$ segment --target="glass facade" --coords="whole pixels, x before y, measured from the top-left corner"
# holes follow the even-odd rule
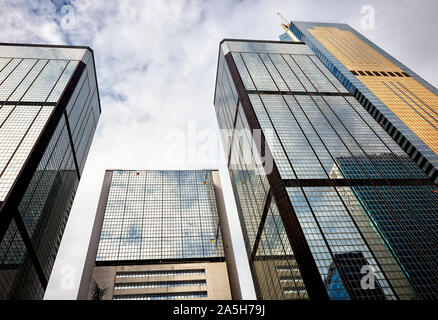
[[[113,261],[150,261],[204,259],[224,258],[224,253],[214,190],[212,172],[208,170],[184,171],[136,171],[114,170],[112,174],[96,259],[96,264]]]
[[[126,272],[121,272],[116,274],[116,278],[128,278],[149,277],[155,277],[153,276],[161,277],[172,276],[199,275],[205,275],[205,270],[203,269],[182,269],[180,270],[163,270],[155,271],[157,270],[149,271]]]
[[[95,290],[96,286],[109,288],[102,300],[130,300],[207,299],[227,300],[240,297],[240,288],[237,276],[220,180],[219,170],[106,170],[105,175],[78,295],[78,299],[94,299],[90,291]]]
[[[290,29],[299,39],[307,44],[330,70],[349,90],[365,108],[392,137],[415,161],[423,171],[437,183],[438,175],[438,90],[404,65],[349,26],[344,24],[305,22],[291,22]],[[286,40],[288,36],[281,35],[281,39]]]
[[[100,107],[92,52],[89,48],[22,45],[0,45],[0,239],[0,299],[42,299],[51,272],[77,187],[100,114]]]
[[[258,41],[223,40],[220,47],[214,104],[221,132],[251,268],[258,297],[262,299],[303,299],[324,298],[344,300],[358,300],[433,299],[438,295],[438,280],[435,262],[438,257],[435,226],[437,222],[438,189],[419,167],[366,111],[349,91],[304,43],[293,43]],[[373,285],[368,287],[363,281],[368,269],[372,271]],[[269,165],[269,155],[273,160],[273,165]]]

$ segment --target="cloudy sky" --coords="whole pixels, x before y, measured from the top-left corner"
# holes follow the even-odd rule
[[[255,298],[243,247],[242,237],[218,131],[217,123],[212,102],[219,42],[224,38],[235,38],[277,40],[282,30],[276,11],[279,11],[290,20],[337,22],[348,23],[434,85],[438,86],[436,55],[438,51],[437,22],[438,2],[434,0],[352,1],[296,1],[290,0],[268,1],[257,0],[223,1],[143,0],[139,1],[31,0],[0,0],[0,42],[15,42],[86,45],[94,49],[102,109],[102,114],[47,290],[45,299],[75,299],[77,292],[105,169],[175,169],[220,168],[234,244],[238,252],[238,267],[245,298]],[[361,7],[371,5],[375,11],[374,29],[361,29]]]

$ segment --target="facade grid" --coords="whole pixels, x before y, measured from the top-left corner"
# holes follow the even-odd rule
[[[223,139],[231,178],[253,277],[258,297],[264,299],[363,299],[378,300],[411,299],[433,299],[438,291],[436,271],[432,266],[436,256],[436,208],[438,191],[432,181],[363,108],[349,91],[304,43],[234,40],[223,40],[220,46],[214,104]],[[375,289],[367,290],[361,287],[364,266],[372,269],[376,280]],[[269,156],[274,161],[269,167]],[[424,198],[431,202],[425,206]]]
[[[436,184],[438,180],[437,115],[438,90],[411,70],[348,25],[344,24],[308,22],[295,21],[290,23],[289,30],[308,45],[327,67],[346,87],[384,129]],[[290,41],[287,36],[282,38]]]
[[[223,258],[224,255],[211,174],[207,171],[120,171],[113,172],[97,255],[96,261],[151,260],[181,259],[186,258]]]
[[[219,174],[218,170],[106,170],[105,177],[78,297],[80,299],[93,299],[92,289],[105,287],[109,290],[102,298],[106,300],[218,299],[240,298],[240,292],[224,204],[221,189]]]
[[[92,50],[84,47],[0,44],[0,266],[0,299],[42,299],[54,262],[78,184],[100,114],[100,108]],[[78,116],[74,117],[67,110],[74,112]],[[82,90],[85,82],[88,90]],[[72,128],[76,129],[72,136]],[[76,100],[79,95],[82,99]]]

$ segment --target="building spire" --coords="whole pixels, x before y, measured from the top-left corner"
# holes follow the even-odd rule
[[[293,42],[300,42],[300,40],[294,35],[290,29],[290,22],[279,12],[277,12],[277,15],[286,23],[281,23],[281,25],[285,30],[286,32],[289,36]]]
[[[289,27],[290,24],[288,20],[282,15],[281,14],[280,12],[277,12],[277,14],[282,20],[283,18],[283,20],[288,27]]]

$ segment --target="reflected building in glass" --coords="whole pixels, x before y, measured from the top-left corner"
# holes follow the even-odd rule
[[[438,271],[436,267],[438,256],[438,189],[432,181],[360,104],[349,90],[338,80],[305,43],[225,39],[220,43],[214,103],[223,142],[256,292],[259,299],[320,299],[361,300],[434,299],[438,298]]]
[[[286,41],[302,41],[306,43],[332,73],[336,77],[342,82],[349,91],[373,117],[434,182],[438,184],[438,90],[414,72],[352,28],[346,24],[292,21],[288,26],[282,25],[287,31],[279,37]]]
[[[42,299],[54,262],[99,117],[101,112],[92,49],[85,47],[4,44],[0,44],[0,299]]]
[[[93,289],[106,287],[106,292],[102,299],[111,300],[213,299],[240,299],[240,291],[220,181],[219,172],[215,170],[163,171],[107,170],[105,176],[102,191],[77,299],[93,299]]]

